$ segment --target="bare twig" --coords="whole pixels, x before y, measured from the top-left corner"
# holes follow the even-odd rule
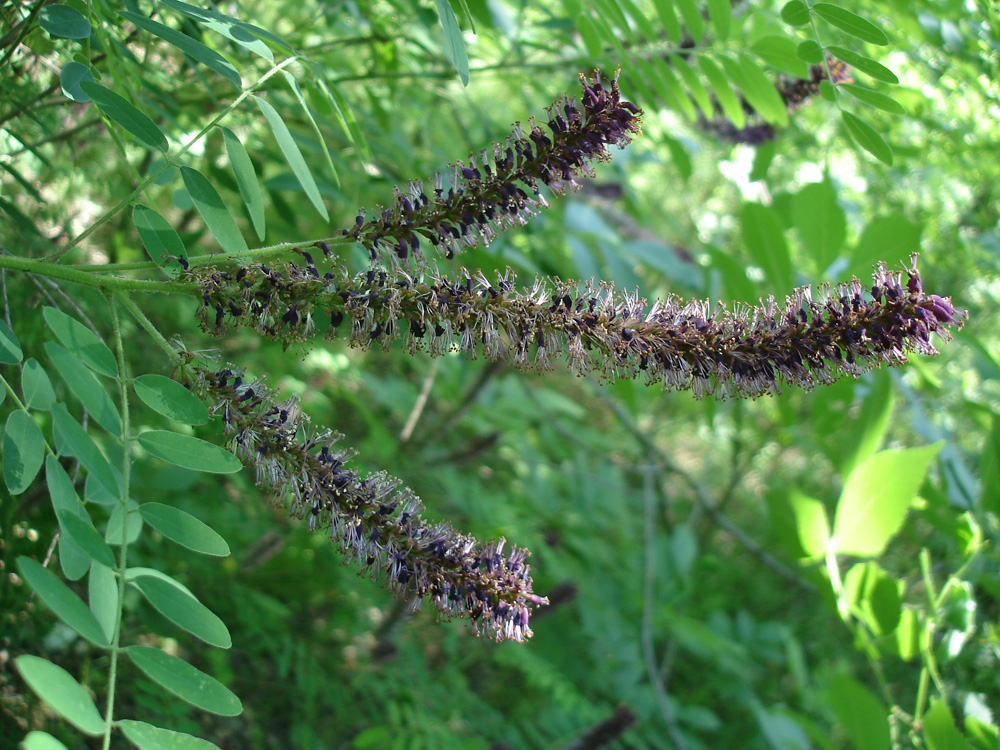
[[[439,360],[434,359],[422,385],[422,388],[400,435],[400,441],[405,442],[409,440],[426,404],[438,370]]]

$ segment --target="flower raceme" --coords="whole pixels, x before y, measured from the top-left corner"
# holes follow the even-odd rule
[[[423,258],[420,248],[421,236],[450,258],[464,249],[490,242],[503,229],[524,224],[541,208],[548,207],[539,185],[544,185],[557,194],[578,186],[576,179],[582,174],[594,176],[589,163],[610,160],[609,145],[624,147],[639,130],[641,110],[630,102],[621,100],[616,75],[609,83],[597,72],[591,81],[581,76],[583,91],[581,102],[564,97],[547,108],[547,132],[532,119],[526,132],[518,123],[510,137],[470,157],[468,163],[455,163],[448,174],[437,173],[432,191],[427,191],[421,182],[410,182],[405,192],[396,189],[390,206],[370,217],[363,211],[358,214],[354,227],[342,232],[367,248],[373,265],[411,268]]]
[[[444,523],[429,523],[421,518],[422,505],[417,497],[397,479],[381,472],[366,477],[346,466],[355,452],[336,446],[341,436],[328,430],[310,430],[307,416],[297,409],[294,399],[278,404],[272,391],[261,382],[246,382],[239,371],[191,367],[191,389],[222,416],[230,447],[245,464],[255,467],[257,484],[274,491],[279,501],[287,501],[290,515],[308,518],[309,530],[329,526],[332,539],[346,556],[401,597],[412,597],[415,608],[427,596],[441,613],[471,618],[477,634],[492,633],[497,640],[523,641],[531,635],[529,620],[530,608],[546,604],[548,600],[533,593],[526,550],[510,547],[501,539],[484,544]]]
[[[400,339],[410,351],[426,350],[436,356],[452,349],[507,362],[522,370],[548,370],[554,358],[565,357],[576,374],[596,371],[607,379],[644,377],[647,383],[661,382],[668,389],[691,389],[695,396],[752,397],[780,392],[781,385],[809,388],[847,375],[856,376],[876,366],[904,364],[908,353],[937,354],[930,334],[949,338],[949,328],[961,325],[964,317],[946,298],[924,293],[914,254],[908,266],[894,271],[879,263],[868,288],[855,279],[848,283],[795,290],[781,307],[772,297],[758,306],[710,307],[707,302],[670,297],[649,302],[635,294],[617,292],[610,283],[578,284],[538,280],[527,290],[518,290],[510,269],[490,281],[480,271],[452,281],[442,276],[415,278],[403,272],[370,271],[351,277],[344,268],[320,276],[307,252],[308,265],[246,266],[235,272],[194,270],[202,292],[201,327],[221,335],[229,324],[245,326],[288,344],[314,337],[322,324],[327,339],[345,336],[353,347],[387,346]]]

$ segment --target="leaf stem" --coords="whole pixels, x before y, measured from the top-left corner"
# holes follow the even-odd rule
[[[123,460],[122,467],[122,493],[120,499],[122,506],[122,525],[119,564],[117,569],[118,583],[117,620],[110,650],[110,666],[105,721],[105,729],[102,745],[103,750],[109,750],[111,741],[111,733],[114,723],[113,717],[117,676],[118,659],[120,655],[121,629],[124,608],[125,580],[127,565],[128,539],[128,504],[130,477],[130,422],[128,392],[128,382],[121,331],[121,324],[114,298],[106,292],[111,314],[121,400]]]
[[[274,66],[240,94],[235,100],[217,115],[169,160],[165,159],[161,167],[153,171],[128,195],[105,213],[89,227],[66,245],[49,255],[45,260],[52,261],[57,260],[78,245],[112,217],[128,205],[163,173],[172,166],[172,162],[186,153],[214,127],[271,77],[299,58],[295,55],[287,58]]]

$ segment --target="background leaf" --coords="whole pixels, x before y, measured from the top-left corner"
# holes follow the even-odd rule
[[[741,235],[754,262],[763,268],[766,276],[774,290],[790,289],[792,285],[792,266],[782,227],[773,210],[768,207],[755,203],[745,203],[742,209],[740,217]]]
[[[798,234],[810,255],[816,262],[818,269],[825,270],[836,258],[846,236],[846,216],[837,199],[837,194],[829,180],[809,184],[796,193],[792,201],[792,214]]]
[[[881,554],[888,542],[898,531],[931,462],[941,449],[941,443],[919,448],[883,451],[872,456],[860,464],[849,476],[837,506],[830,548],[834,552],[859,556],[875,556]]]
[[[890,733],[887,710],[871,692],[854,680],[839,673],[833,679],[828,694],[828,700],[842,726],[850,738],[854,747],[863,748],[887,747],[890,742]]]
[[[65,745],[51,735],[45,732],[35,730],[28,733],[22,742],[23,750],[67,750]]]

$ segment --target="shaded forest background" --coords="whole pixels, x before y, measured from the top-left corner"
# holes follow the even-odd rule
[[[223,748],[710,748],[996,748],[1000,689],[1000,523],[999,317],[1000,17],[988,2],[862,0],[851,4],[656,0],[545,1],[224,2],[203,10],[178,2],[13,3],[0,10],[0,234],[5,319],[24,356],[4,355],[4,470],[17,441],[30,439],[20,401],[47,437],[53,420],[40,380],[80,418],[80,388],[45,343],[61,340],[45,305],[89,323],[117,354],[113,332],[120,332],[128,375],[172,374],[172,363],[134,315],[116,320],[98,288],[16,260],[35,259],[166,284],[167,275],[149,266],[151,211],[173,228],[187,256],[279,245],[265,260],[353,227],[359,207],[387,206],[394,190],[490,146],[562,95],[578,96],[580,74],[618,73],[623,96],[644,110],[642,134],[565,197],[546,194],[551,209],[452,260],[434,256],[443,275],[513,270],[526,288],[534,278],[602,279],[651,299],[673,294],[736,305],[857,276],[866,284],[878,260],[897,268],[917,251],[924,286],[970,314],[940,355],[821,387],[750,400],[702,398],[633,381],[574,376],[560,363],[543,375],[452,352],[439,357],[333,343],[284,345],[244,330],[213,339],[197,327],[198,295],[124,290],[160,334],[244,367],[358,450],[354,468],[399,476],[425,503],[428,515],[484,540],[500,537],[529,550],[535,592],[551,602],[531,614],[532,637],[522,644],[475,637],[464,619],[443,623],[428,604],[418,613],[348,565],[324,532],[311,532],[255,486],[253,471],[215,475],[182,469],[137,446],[132,457],[131,498],[186,510],[223,536],[232,554],[206,557],[173,543],[148,522],[128,543],[128,565],[162,571],[183,584],[228,626],[232,648],[211,648],[178,627],[129,587],[122,601],[120,639],[182,657],[239,696],[243,713],[206,712],[178,698],[130,660],[119,658],[114,715],[204,738]],[[17,557],[44,562],[96,611],[88,557],[76,576],[60,545],[51,478],[14,488],[7,472],[1,513],[0,746],[13,747],[34,730],[31,748],[106,745],[41,702],[13,663],[28,653],[62,666],[105,708],[111,659],[39,602]],[[114,503],[83,487],[88,470],[65,460],[87,515],[116,552]],[[166,429],[222,444],[220,421],[189,429],[133,399],[131,434]],[[89,407],[87,429],[110,460],[122,462],[121,444]],[[370,260],[362,247],[341,245],[333,253],[361,274]],[[862,543],[836,532],[850,523],[872,532]],[[251,88],[275,113],[243,97]],[[118,726],[105,743],[127,746]]]

